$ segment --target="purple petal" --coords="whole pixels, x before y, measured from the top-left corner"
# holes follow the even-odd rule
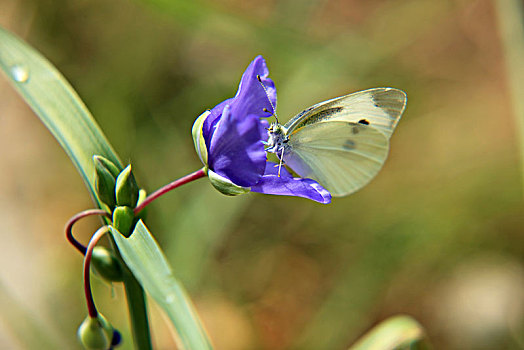
[[[210,115],[205,121],[203,125],[203,135],[208,146],[225,106],[229,105],[231,109],[231,113],[238,116],[247,116],[252,114],[261,117],[270,117],[274,113],[272,105],[276,107],[276,91],[274,83],[268,76],[269,72],[264,59],[259,54],[250,64],[244,73],[240,82],[238,90],[235,97],[222,102],[213,108]],[[259,75],[264,86],[263,88],[257,77]],[[264,113],[264,108],[269,111]]]
[[[269,72],[263,57],[259,55],[253,60],[244,73],[239,86],[237,93],[234,98],[236,103],[231,103],[232,113],[238,108],[237,112],[246,115],[253,114],[262,117],[269,117],[273,115],[274,111],[272,105],[276,107],[276,91],[274,83],[268,76]],[[262,83],[258,80],[257,76],[260,76]],[[264,112],[265,108],[268,112]]]
[[[265,173],[257,184],[251,187],[251,191],[268,194],[279,195],[295,196],[307,198],[318,202],[324,204],[330,203],[331,199],[331,194],[319,184],[315,181],[311,179],[293,178],[289,172],[283,167],[281,169],[280,178],[278,175],[278,164],[267,161]]]
[[[213,134],[209,151],[208,165],[216,173],[228,179],[238,186],[249,187],[257,183],[265,171],[266,155],[262,141],[268,135],[264,127],[268,124],[260,120],[258,116],[254,115],[242,116],[234,115],[228,106],[226,106]]]
[[[209,150],[209,142],[211,139],[222,114],[224,107],[230,104],[235,99],[231,98],[222,102],[210,110],[210,114],[209,115],[204,122],[202,127],[203,135],[205,141]]]

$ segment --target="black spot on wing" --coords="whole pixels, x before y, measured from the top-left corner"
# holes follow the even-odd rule
[[[323,120],[328,118],[334,114],[342,111],[344,107],[331,107],[333,108],[328,108],[320,111],[310,116],[295,127],[295,129],[297,129]],[[309,110],[307,110],[301,113],[302,114],[303,114]]]
[[[365,125],[369,125],[370,124],[368,120],[364,119],[360,119],[358,123]]]
[[[342,146],[345,150],[352,150],[356,148],[356,143],[352,140],[348,140],[350,139],[346,140]]]

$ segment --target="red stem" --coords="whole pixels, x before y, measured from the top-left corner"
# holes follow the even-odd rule
[[[162,187],[145,198],[145,200],[137,206],[134,210],[134,214],[136,215],[148,205],[153,201],[164,194],[178,187],[187,183],[206,176],[204,169],[201,169],[174,181]]]
[[[86,210],[79,213],[70,218],[65,227],[66,237],[71,244],[81,253],[85,256],[87,248],[82,244],[74,238],[72,231],[73,226],[76,222],[85,217],[96,215],[102,215],[110,218],[111,214],[103,210],[99,209],[89,209],[91,210]]]
[[[86,303],[88,311],[90,317],[95,318],[99,315],[95,305],[91,289],[90,278],[90,264],[93,250],[97,243],[108,230],[108,226],[103,226],[96,231],[89,242],[85,256],[84,261],[83,269],[84,287],[84,291],[86,299]]]

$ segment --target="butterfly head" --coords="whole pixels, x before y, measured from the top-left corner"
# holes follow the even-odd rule
[[[274,153],[280,153],[280,151],[284,146],[288,139],[285,133],[284,127],[277,122],[275,122],[270,124],[269,128],[267,129],[268,133],[268,138],[266,151]]]

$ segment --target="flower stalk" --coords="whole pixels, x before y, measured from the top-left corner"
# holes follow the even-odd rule
[[[192,173],[174,181],[162,187],[145,198],[134,210],[134,214],[137,215],[141,211],[148,205],[153,201],[159,197],[172,190],[185,184],[198,179],[206,176],[206,171],[202,168]]]
[[[73,227],[76,222],[86,217],[95,215],[104,216],[110,219],[111,215],[109,213],[101,209],[89,209],[91,210],[86,210],[79,213],[70,218],[65,227],[65,231],[67,240],[83,255],[85,255],[87,248],[77,240],[75,238],[73,235],[72,230]]]
[[[99,228],[92,237],[89,243],[85,254],[83,268],[84,290],[88,312],[90,317],[95,318],[99,315],[95,305],[91,289],[90,276],[90,266],[93,250],[96,245],[101,238],[108,232],[108,226],[104,226]]]

